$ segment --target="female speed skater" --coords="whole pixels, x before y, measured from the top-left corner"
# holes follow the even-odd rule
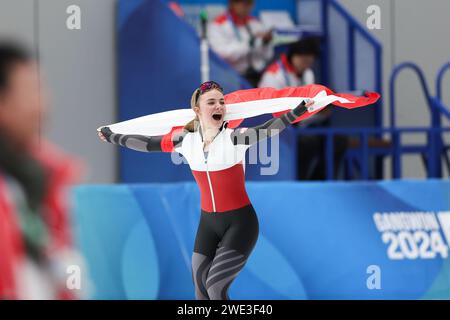
[[[228,289],[233,281],[244,267],[257,241],[259,230],[259,225],[257,216],[245,188],[244,164],[246,151],[251,145],[277,134],[304,115],[314,103],[314,99],[303,99],[300,104],[279,116],[273,118],[258,126],[247,128],[230,128],[230,122],[225,120],[227,111],[222,87],[215,82],[209,81],[202,84],[192,94],[191,107],[196,117],[179,130],[162,135],[122,134],[112,131],[109,126],[101,127],[98,134],[102,140],[139,151],[148,152],[178,152],[184,156],[200,189],[201,207],[200,221],[196,235],[192,259],[192,276],[195,289],[195,297],[199,300],[229,300]]]

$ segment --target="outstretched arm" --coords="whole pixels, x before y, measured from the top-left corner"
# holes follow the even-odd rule
[[[231,133],[231,138],[234,145],[242,144],[243,145],[252,145],[260,141],[278,134],[282,131],[295,120],[306,112],[308,107],[314,103],[313,101],[307,102],[304,100],[295,108],[279,117],[273,118],[262,124],[254,127],[248,128],[236,128],[232,134]]]
[[[173,152],[177,147],[181,146],[181,144],[186,132],[182,131],[174,134],[170,133],[165,135],[157,136],[133,135],[125,135],[112,132],[109,127],[102,127],[100,132],[98,134],[102,140],[138,151],[145,152]]]

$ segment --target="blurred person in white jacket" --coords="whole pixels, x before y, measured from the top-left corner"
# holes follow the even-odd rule
[[[314,38],[306,38],[292,44],[288,47],[287,53],[281,54],[280,58],[274,62],[266,69],[258,86],[261,87],[272,87],[278,89],[291,86],[302,86],[315,83],[315,77],[312,69],[316,60],[319,55],[319,47]]]
[[[287,87],[291,87],[303,86],[315,83],[315,77],[313,69],[316,60],[320,54],[320,48],[316,38],[305,38],[289,45],[286,53],[282,53],[278,59],[268,66],[264,72],[258,85],[259,88],[270,87],[280,89]],[[296,125],[300,127],[307,127],[313,123],[317,124],[327,119],[331,114],[331,109],[325,108],[323,111]]]
[[[213,50],[221,57],[231,65],[254,86],[256,87],[259,81],[261,74],[267,63],[273,57],[272,35],[272,31],[267,29],[254,17],[250,15],[254,5],[254,0],[229,0],[229,4],[227,12],[217,17],[209,24],[208,31],[208,40]]]
[[[289,46],[286,53],[281,54],[280,58],[271,64],[264,72],[258,87],[272,87],[278,89],[292,86],[293,87],[308,85],[315,83],[315,78],[313,70],[314,63],[320,54],[320,48],[316,38],[306,38],[294,43]],[[320,135],[300,135],[298,138],[298,180],[326,180],[326,157],[324,152],[324,148],[326,141],[324,136]],[[343,135],[337,135],[333,136],[334,156],[333,160],[334,166],[334,178],[338,179],[341,164],[349,143],[349,138]],[[320,112],[307,119],[296,124],[296,126],[301,128],[326,127],[331,127],[331,121],[332,109],[327,107]]]

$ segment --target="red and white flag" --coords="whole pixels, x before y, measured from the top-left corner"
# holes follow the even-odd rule
[[[257,116],[264,114],[273,114],[274,117],[278,117],[294,108],[306,99],[310,99],[314,100],[314,104],[308,108],[308,111],[298,118],[294,123],[308,118],[318,112],[329,104],[350,109],[361,107],[373,104],[380,98],[380,94],[373,92],[365,92],[363,96],[357,96],[346,93],[335,93],[328,88],[322,85],[313,84],[311,85],[296,87],[287,87],[282,89],[266,88],[258,88],[235,91],[224,96],[226,108],[225,120],[229,122],[228,127],[233,128],[238,127],[244,119]],[[132,134],[152,136],[160,135],[164,135],[183,126],[196,117],[193,109],[188,109],[180,109],[157,113],[113,124],[107,125],[114,133],[123,134]]]

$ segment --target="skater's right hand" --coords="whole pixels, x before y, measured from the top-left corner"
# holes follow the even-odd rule
[[[104,136],[99,130],[98,135],[101,140],[106,142],[107,140],[105,136]]]
[[[112,133],[112,131],[107,127],[102,127],[98,133],[99,138],[103,141],[107,142],[109,137]]]
[[[305,107],[307,108],[312,105],[314,104],[314,100],[312,99],[305,99]]]

